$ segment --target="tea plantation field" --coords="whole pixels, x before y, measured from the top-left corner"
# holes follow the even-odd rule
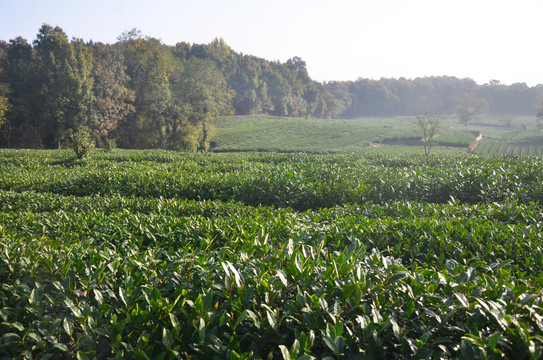
[[[0,358],[57,359],[129,358],[144,359],[412,359],[539,359],[543,351],[543,173],[542,158],[518,156],[429,156],[266,154],[186,154],[162,151],[96,150],[88,161],[74,160],[71,151],[1,150],[0,159]]]
[[[221,119],[216,125],[216,135],[212,143],[212,151],[219,152],[259,151],[326,153],[350,153],[354,152],[368,154],[379,153],[424,155],[421,129],[416,125],[414,116],[378,117],[368,117],[352,119],[309,119],[287,118],[259,115],[250,116],[234,116]],[[475,154],[482,155],[520,155],[541,156],[543,152],[543,136],[537,126],[536,117],[522,116],[509,118],[487,115],[466,126],[462,125],[455,116],[444,117],[432,150],[433,154],[448,154],[454,156],[465,154],[471,143],[482,133],[483,139]],[[504,121],[508,121],[509,126],[504,126]]]

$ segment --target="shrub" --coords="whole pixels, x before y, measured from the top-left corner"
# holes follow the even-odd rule
[[[105,148],[106,151],[110,151],[114,150],[117,146],[116,141],[115,139],[106,139]]]
[[[81,127],[73,134],[73,138],[72,147],[76,155],[80,159],[87,159],[90,153],[95,146],[94,142],[90,133],[89,129],[85,127]]]

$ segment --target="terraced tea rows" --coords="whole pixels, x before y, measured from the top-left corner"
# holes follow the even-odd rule
[[[96,153],[88,163],[70,160],[67,152],[0,151],[0,335],[0,353],[7,358],[282,358],[286,359],[337,358],[540,358],[543,349],[542,264],[541,159],[514,157],[507,158],[383,157],[250,154],[190,155],[156,151]]]
[[[486,142],[483,142],[480,146],[476,151],[477,154],[484,155],[511,155],[516,156],[520,155],[529,156],[539,156],[543,155],[543,147],[539,145],[540,146],[529,144],[525,145],[519,144],[502,142],[494,141],[490,141]]]

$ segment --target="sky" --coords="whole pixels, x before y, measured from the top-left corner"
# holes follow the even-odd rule
[[[523,83],[532,86],[543,83],[543,55],[542,36],[543,0],[269,0],[10,0],[0,0],[0,40],[8,41],[18,36],[33,42],[42,24],[60,26],[69,37],[113,44],[123,32],[136,28],[145,35],[156,38],[169,45],[184,42],[205,44],[222,37],[235,52],[283,62],[297,55],[304,60],[311,78],[318,81],[394,78],[413,78],[427,76],[453,76],[472,79],[481,85],[495,79],[504,84]]]

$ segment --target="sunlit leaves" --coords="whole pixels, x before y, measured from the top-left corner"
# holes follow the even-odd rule
[[[142,358],[212,358],[216,357],[305,359],[346,357],[359,353],[369,358],[380,358],[539,357],[543,348],[541,207],[538,203],[500,202],[470,204],[453,201],[437,204],[409,201],[339,205],[300,212],[289,208],[256,206],[213,200],[190,200],[174,194],[184,183],[171,180],[181,178],[195,186],[193,195],[242,196],[237,192],[251,190],[242,183],[259,179],[275,186],[271,170],[275,161],[284,165],[276,178],[284,182],[268,198],[285,189],[312,189],[309,172],[326,182],[334,177],[340,184],[347,174],[334,169],[333,158],[300,156],[299,161],[332,161],[332,171],[319,175],[319,168],[297,166],[291,156],[184,156],[164,152],[97,154],[96,163],[77,167],[77,173],[67,166],[50,164],[59,174],[38,163],[63,162],[57,153],[35,154],[41,160],[26,159],[23,153],[9,152],[0,165],[12,177],[0,179],[0,278],[0,351],[8,357],[47,354],[79,358],[137,357]],[[388,158],[384,171],[409,165],[416,173],[418,165],[411,159]],[[208,166],[222,174],[208,179],[194,175]],[[225,181],[231,171],[239,177]],[[226,184],[238,184],[228,190]]]

